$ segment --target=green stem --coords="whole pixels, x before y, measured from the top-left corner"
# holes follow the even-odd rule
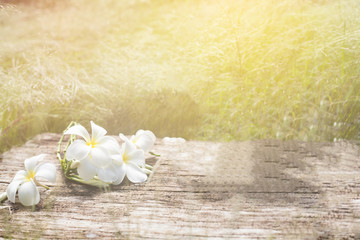
[[[150,174],[153,172],[151,170],[144,168],[142,169],[145,174]]]
[[[61,165],[63,171],[67,176],[69,167],[68,165],[68,161],[66,161],[66,159],[65,154],[68,147],[72,141],[73,136],[70,136],[70,138],[65,148],[64,153],[64,159],[62,159],[61,154],[61,147],[65,134],[66,131],[73,126],[76,125],[76,122],[72,121],[65,130],[64,130],[62,135],[59,141],[58,146],[57,153],[57,157]]]
[[[59,160],[61,164],[63,160],[61,157],[61,146],[63,139],[65,135],[64,133],[71,127],[77,123],[73,121],[72,121],[65,130],[64,130],[62,135],[59,141],[58,146],[57,153],[57,157]],[[69,147],[69,142],[67,146],[66,145],[66,150],[65,150],[66,152],[68,145]],[[65,157],[64,158],[65,160]]]
[[[33,179],[36,185],[43,187],[48,190],[51,189],[49,187],[40,183],[34,178],[35,179]]]
[[[77,175],[72,175],[70,176],[64,176],[68,179],[79,183],[93,186],[101,188],[106,188],[110,186],[108,183],[103,182],[100,180],[96,178],[95,178],[91,180],[86,181],[82,179]]]
[[[150,152],[148,153],[154,156],[160,157],[161,156],[152,152]]]
[[[7,193],[5,192],[1,194],[0,195],[0,203],[6,200],[7,198]]]

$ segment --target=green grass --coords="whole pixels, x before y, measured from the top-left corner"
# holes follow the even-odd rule
[[[336,139],[359,140],[360,110],[360,69],[359,65],[360,47],[359,15],[360,5],[353,0],[331,1],[276,0],[264,1],[237,0],[217,1],[139,1],[94,1],[74,0],[58,1],[44,0],[25,4],[20,1],[17,5],[1,4],[0,13],[0,152],[41,132],[61,132],[72,119],[89,127],[89,120],[93,120],[113,134],[121,132],[132,135],[138,128],[150,129],[158,136],[180,136],[190,139],[221,140],[242,140],[268,138],[293,139],[312,141],[332,141]]]

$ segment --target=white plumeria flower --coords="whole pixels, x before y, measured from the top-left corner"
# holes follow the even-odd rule
[[[131,136],[130,141],[135,144],[136,147],[143,150],[146,153],[148,153],[153,147],[156,140],[156,137],[153,132],[152,132],[148,130],[143,130],[141,129],[137,131],[135,135]],[[127,139],[124,135],[120,135],[121,139],[125,141],[125,139]]]
[[[118,170],[112,166],[113,164],[110,153],[116,151],[115,149],[120,147],[117,141],[113,137],[105,136],[107,132],[105,129],[97,125],[92,120],[91,123],[92,133],[91,137],[86,129],[80,124],[70,128],[63,134],[74,134],[82,137],[84,139],[77,139],[68,147],[66,154],[67,159],[79,161],[77,168],[78,173],[81,178],[85,180],[89,180],[93,178],[97,175],[103,182],[114,182],[117,178]]]
[[[12,182],[8,186],[6,191],[8,199],[15,204],[16,193],[18,192],[19,201],[25,206],[32,206],[38,204],[40,200],[40,195],[36,185],[47,187],[37,182],[37,178],[43,178],[51,182],[56,182],[56,168],[54,164],[48,163],[37,163],[42,160],[46,154],[42,154],[25,160],[24,162],[26,171],[22,170],[17,172]]]
[[[120,184],[123,180],[126,175],[129,180],[134,183],[141,183],[147,181],[147,176],[145,172],[145,158],[143,149],[138,149],[134,143],[132,142],[122,134],[120,134],[120,138],[124,140],[122,147],[118,153],[111,156],[113,160],[115,165],[120,167],[118,178],[113,184]]]

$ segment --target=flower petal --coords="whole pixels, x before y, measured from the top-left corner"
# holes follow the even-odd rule
[[[137,166],[131,163],[129,163],[128,165],[127,163],[126,175],[129,180],[134,183],[141,183],[146,181],[147,179],[147,175]]]
[[[107,149],[111,154],[115,154],[119,153],[121,148],[119,144],[115,138],[110,136],[103,136],[97,140],[97,146],[100,146]]]
[[[6,191],[8,199],[12,202],[15,203],[15,199],[16,193],[20,184],[23,182],[20,181],[12,181],[8,186]]]
[[[154,133],[152,131],[148,130],[145,131],[147,135],[151,137],[154,142],[156,141],[156,137]]]
[[[134,142],[137,147],[143,150],[145,151],[143,152],[148,152],[153,148],[154,144],[155,141],[153,137],[155,135],[151,134],[153,133],[149,134],[145,131],[136,139],[138,140]]]
[[[111,159],[114,160],[112,161],[118,165],[122,165],[123,163],[123,159],[122,154],[113,154],[115,155],[111,155]]]
[[[89,146],[82,140],[75,140],[68,148],[66,152],[66,156],[68,160],[73,160],[73,159],[77,160],[81,160],[88,156],[91,150],[91,146]]]
[[[134,143],[133,143],[127,139],[126,139],[124,143],[122,145],[122,153],[126,153],[127,154],[137,150],[137,149]]]
[[[40,161],[47,155],[45,154],[41,154],[27,159],[24,161],[25,167],[25,169],[28,171],[34,171],[39,160]]]
[[[117,179],[112,183],[115,185],[119,185],[123,180],[126,174],[126,170],[127,168],[126,164],[124,164],[120,165],[121,166],[115,168],[117,176]]]
[[[108,166],[103,168],[99,168],[97,173],[99,178],[103,181],[109,183],[111,183],[117,180],[118,176],[117,175],[116,168],[115,170],[116,165],[110,165]]]
[[[125,134],[120,133],[119,135],[120,139],[124,141],[125,142],[130,140],[124,135]]]
[[[26,182],[26,176],[25,178],[26,172],[27,171],[22,170],[17,172],[13,180],[8,186],[6,191],[8,199],[12,202],[15,203],[16,192],[17,192],[19,185],[23,184],[22,183]]]
[[[136,136],[139,137],[143,135],[147,135],[154,143],[156,141],[156,137],[152,131],[148,130],[143,130],[141,129],[136,132]]]
[[[90,141],[90,137],[88,132],[82,125],[78,124],[79,125],[76,125],[68,129],[64,134],[72,134],[80,136],[84,138],[86,142],[89,142]]]
[[[19,199],[21,203],[25,206],[32,206],[38,204],[40,200],[40,195],[38,190],[36,187],[35,183],[31,180],[31,181],[25,183],[20,186],[18,193]]]
[[[80,177],[85,181],[90,180],[96,175],[97,171],[96,167],[91,163],[89,157],[86,158],[80,161],[80,163],[77,169],[77,171]]]
[[[13,180],[14,181],[26,181],[26,178],[27,172],[23,170],[21,170],[17,172]]]
[[[92,139],[96,140],[104,136],[108,132],[105,129],[97,125],[92,121],[91,120],[92,135]]]
[[[136,133],[135,136],[139,136],[145,132],[143,129],[139,129]]]
[[[56,180],[56,168],[54,164],[49,163],[45,163],[38,166],[36,172],[35,177],[40,177],[44,178],[49,181],[51,182],[55,182]]]
[[[138,149],[130,153],[128,153],[128,160],[129,164],[130,162],[135,164],[138,165],[145,165],[145,159],[144,152],[141,150]]]
[[[97,167],[104,167],[110,164],[111,164],[112,161],[110,155],[107,151],[107,150],[99,146],[95,146],[97,147],[91,149],[90,154],[90,158],[92,163]]]

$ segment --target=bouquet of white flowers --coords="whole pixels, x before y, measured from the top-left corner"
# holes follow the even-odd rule
[[[145,164],[145,153],[149,152],[152,148],[156,139],[155,135],[150,131],[139,130],[136,134],[129,139],[122,134],[118,134],[123,142],[121,146],[115,138],[110,136],[106,136],[107,131],[103,128],[91,121],[91,137],[88,132],[82,125],[72,122],[65,131],[59,142],[57,156],[60,162],[66,178],[85,184],[102,187],[106,187],[112,184],[117,185],[121,183],[125,176],[133,183],[140,183],[147,180],[147,174],[151,173],[152,166]],[[64,152],[64,158],[61,157],[61,146],[64,135],[71,135]],[[80,139],[76,139],[76,136],[80,136]]]

